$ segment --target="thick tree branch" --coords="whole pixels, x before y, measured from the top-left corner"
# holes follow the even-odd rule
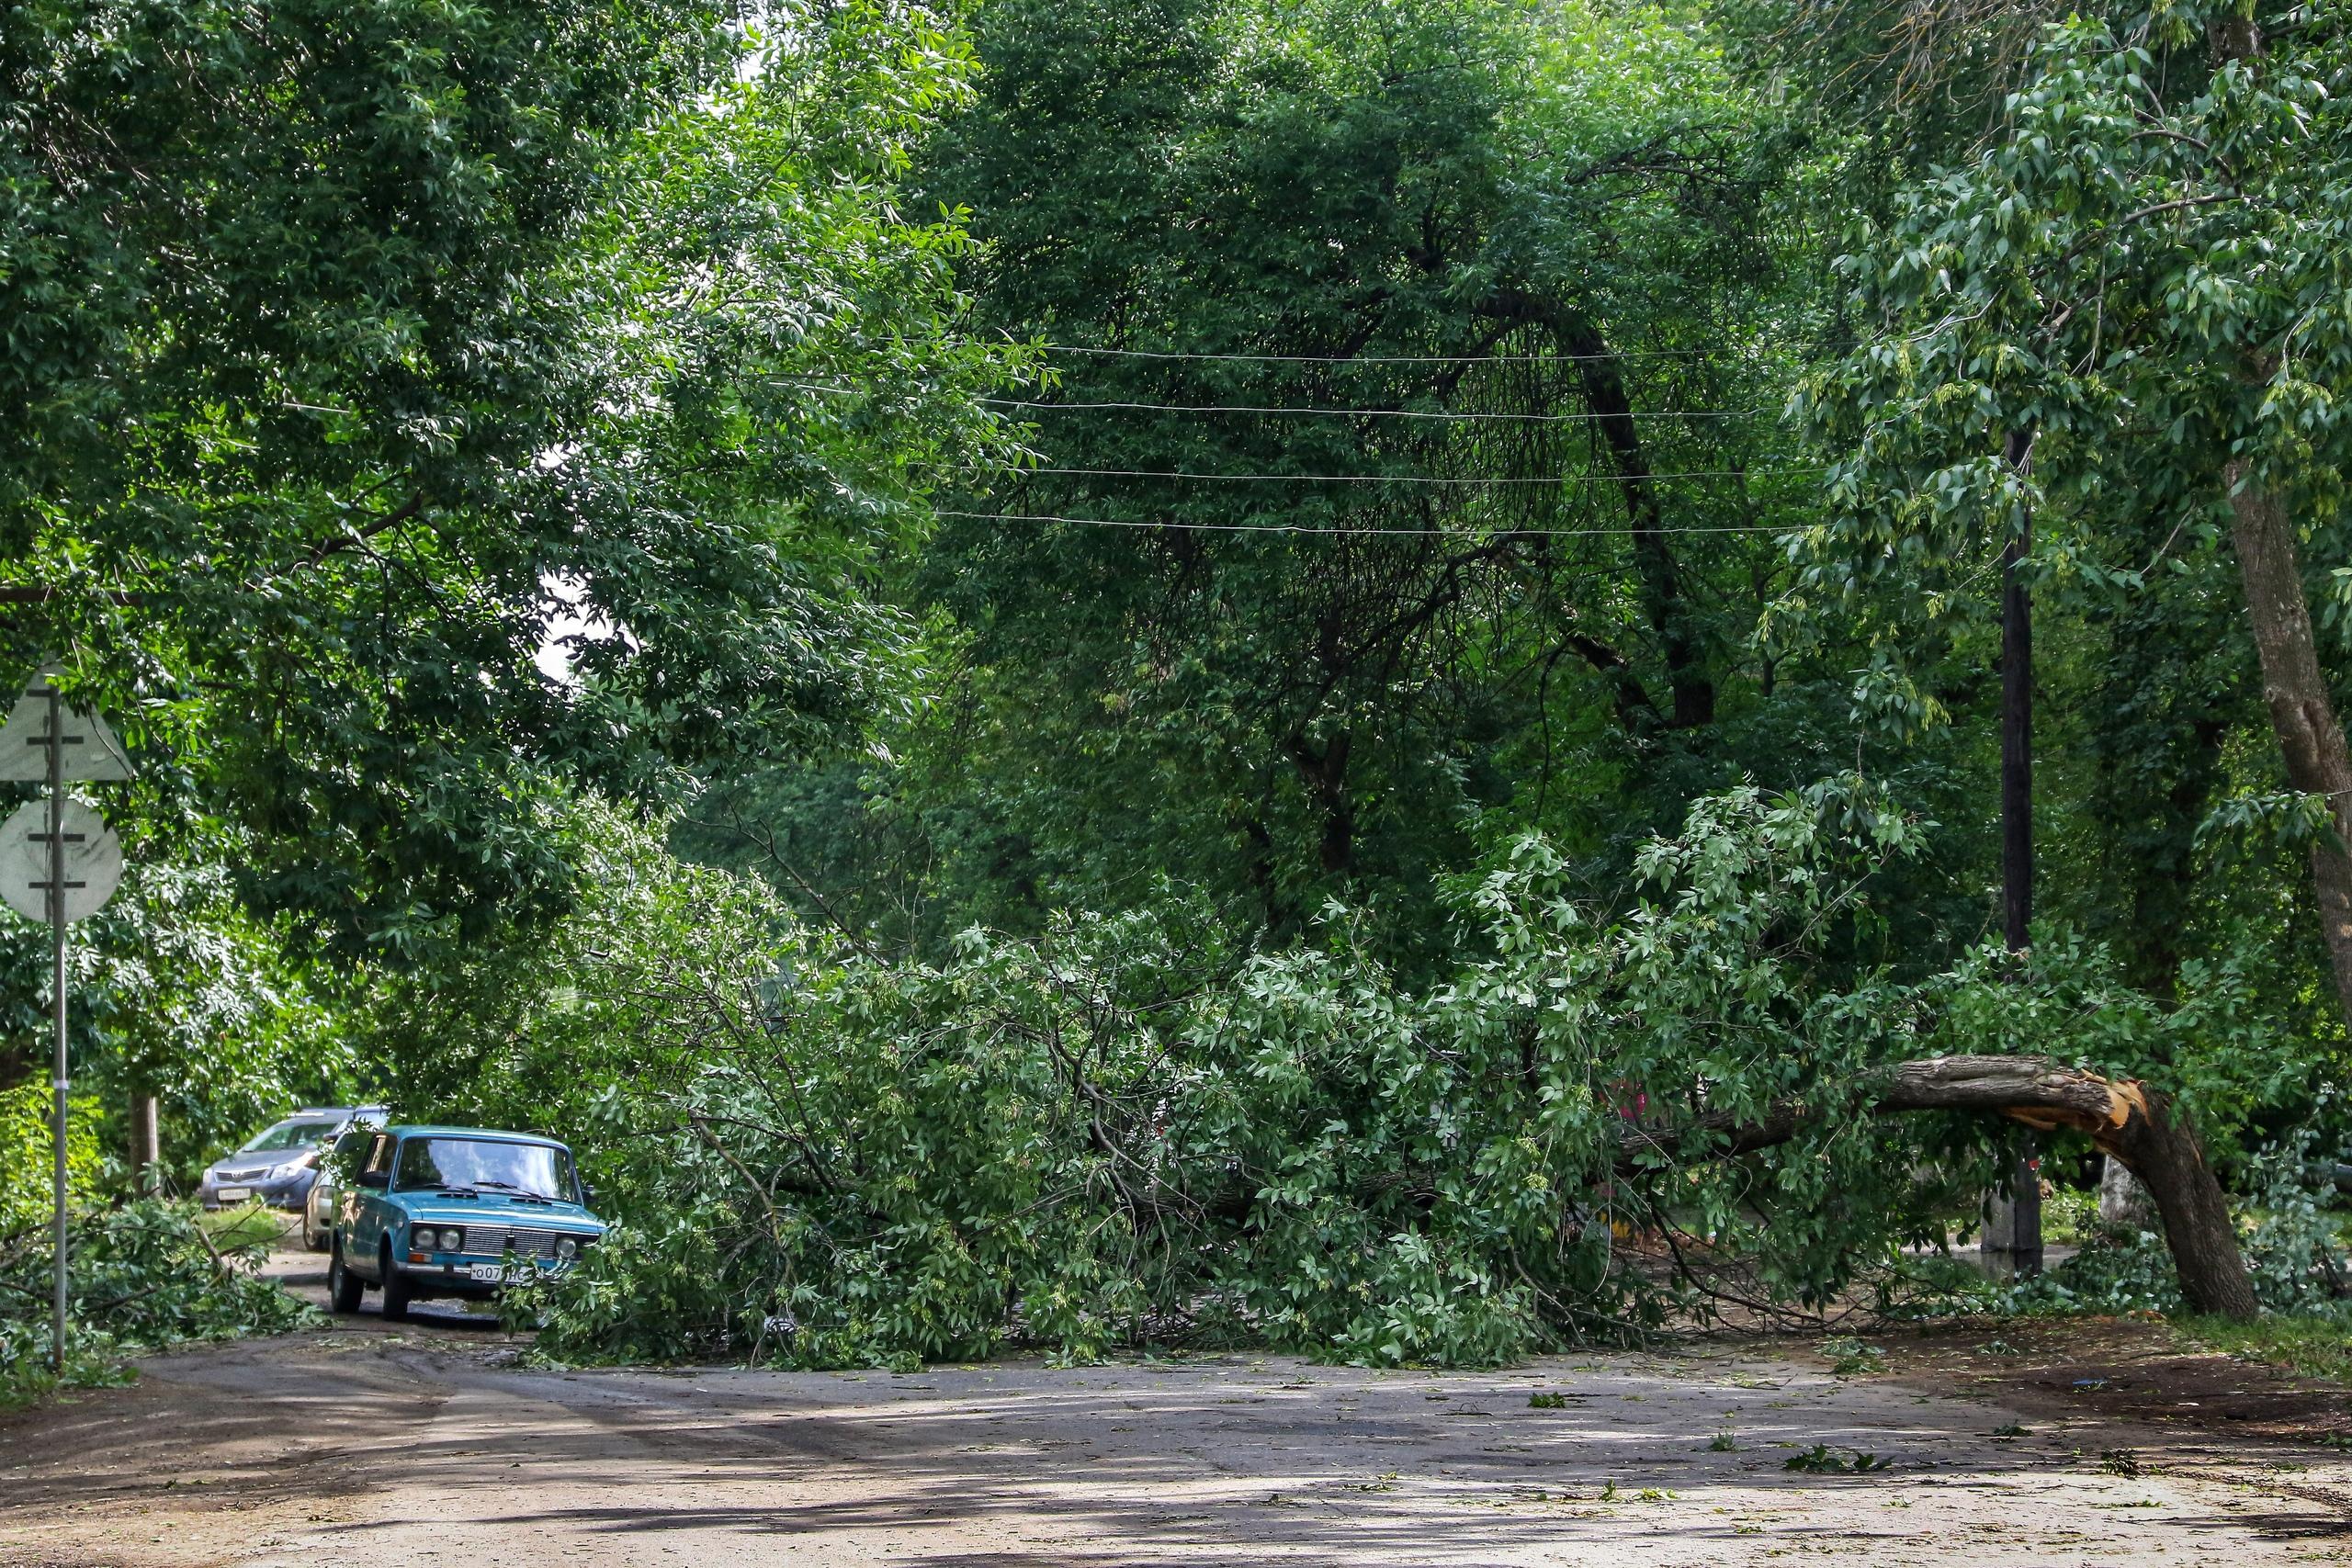
[[[1904,1063],[1888,1070],[1866,1095],[1866,1103],[1878,1113],[1941,1111],[2004,1115],[2044,1132],[2064,1128],[2082,1132],[2137,1174],[2157,1202],[2187,1303],[2193,1309],[2246,1320],[2259,1313],[2224,1198],[2191,1130],[2174,1117],[2163,1096],[2134,1080],[2110,1078],[2041,1057],[1960,1055]],[[1820,1112],[1798,1100],[1783,1100],[1753,1116],[1714,1112],[1670,1129],[1630,1125],[1621,1136],[1617,1165],[1634,1172],[1660,1156],[1686,1160],[1702,1144],[1714,1157],[1731,1157],[1788,1142],[1816,1122]]]

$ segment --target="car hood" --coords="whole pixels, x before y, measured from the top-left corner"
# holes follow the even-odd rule
[[[522,1201],[503,1194],[485,1193],[474,1198],[452,1198],[431,1194],[394,1194],[401,1210],[413,1220],[435,1224],[462,1224],[493,1220],[508,1224],[600,1234],[606,1226],[589,1211],[574,1203]]]
[[[208,1175],[217,1182],[256,1179],[280,1165],[303,1158],[306,1151],[297,1149],[264,1154],[231,1156],[215,1162],[208,1168]]]

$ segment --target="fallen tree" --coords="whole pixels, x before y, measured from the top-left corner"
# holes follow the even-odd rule
[[[932,964],[848,950],[785,919],[760,886],[669,858],[658,829],[613,819],[598,827],[597,893],[564,921],[414,992],[406,1038],[464,1044],[411,1069],[492,1090],[450,1108],[469,1119],[577,1126],[613,1232],[576,1272],[537,1294],[549,1351],[569,1359],[729,1357],[817,1367],[976,1359],[1014,1343],[1079,1359],[1156,1344],[1249,1345],[1373,1365],[1498,1363],[1579,1343],[1640,1341],[1726,1281],[1766,1314],[1852,1300],[1857,1272],[1933,1226],[1976,1176],[1949,1156],[1994,1154],[1998,1116],[2083,1132],[2139,1174],[2160,1201],[2190,1308],[2245,1317],[2256,1309],[2221,1190],[2200,1152],[2243,1127],[2233,1063],[2272,1073],[2278,1055],[2241,991],[2207,975],[2162,999],[2123,986],[2095,946],[2049,940],[2026,975],[1992,942],[1922,976],[1842,961],[1882,854],[1914,842],[1913,825],[1857,789],[1773,798],[1742,788],[1696,804],[1682,833],[1645,852],[1641,899],[1624,911],[1576,903],[1568,857],[1532,837],[1459,894],[1466,928],[1453,967],[1435,984],[1406,983],[1335,921],[1329,944],[1231,953],[1210,916],[1187,906],[1057,918],[1033,938],[975,930]],[[1664,1268],[1647,1235],[1697,1239],[1706,1280]]]
[[[2223,1193],[2192,1130],[2173,1114],[2165,1097],[2139,1081],[2108,1077],[2043,1057],[1956,1055],[1905,1062],[1888,1070],[1866,1102],[1880,1114],[1936,1111],[2001,1114],[2041,1131],[2070,1129],[2086,1134],[2100,1150],[2120,1159],[2147,1188],[2157,1206],[2186,1303],[2193,1310],[2245,1321],[2259,1310]],[[1669,1152],[1687,1159],[1692,1134],[1712,1141],[1717,1157],[1729,1157],[1787,1143],[1818,1120],[1818,1113],[1801,1101],[1786,1100],[1758,1118],[1740,1119],[1726,1113],[1701,1117],[1670,1136],[1662,1129],[1628,1126],[1618,1160],[1631,1168],[1645,1155]]]

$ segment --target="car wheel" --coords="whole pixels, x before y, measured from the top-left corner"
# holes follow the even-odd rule
[[[389,1245],[380,1258],[381,1314],[386,1320],[400,1321],[406,1319],[413,1298],[411,1281],[395,1269]]]
[[[328,1274],[328,1287],[331,1309],[337,1314],[349,1314],[358,1311],[364,1294],[365,1283],[346,1268],[340,1244],[331,1242],[332,1254]]]

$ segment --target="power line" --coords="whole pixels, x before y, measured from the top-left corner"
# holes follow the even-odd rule
[[[1770,410],[1627,411],[1621,415],[1595,412],[1555,413],[1485,411],[1435,411],[1274,405],[1203,405],[1123,401],[1053,401],[984,397],[974,400],[984,406],[1041,412],[1147,412],[1184,413],[1259,414],[1356,418],[1397,418],[1454,422],[1482,421],[1549,423],[1591,423],[1619,417],[1649,421],[1693,421],[1776,416]],[[870,389],[773,378],[765,384],[786,389],[839,396],[865,396]]]
[[[1061,524],[1108,528],[1317,535],[1343,535],[1454,538],[1503,536],[1568,538],[1622,536],[1636,534],[1784,534],[1793,530],[1778,525],[1688,526],[1640,529],[1623,525],[1584,529],[1533,529],[1501,527],[1483,530],[1200,523],[1168,520],[1106,519],[1049,514],[1009,513],[936,509],[936,515],[973,520]]]
[[[1492,477],[1480,478],[1365,474],[1243,474],[1163,470],[1042,467],[996,471],[1015,479],[1031,475],[1233,482],[1405,483],[1443,486],[1480,486],[1501,485],[1554,486],[1568,484],[1620,486],[1629,480],[1623,475],[1566,475],[1550,478]],[[1638,475],[1643,482],[1730,479],[1755,479],[1826,472],[1826,464],[1751,470],[1688,470]]]
[[[986,398],[978,400],[991,406],[1035,411],[1059,412],[1118,411],[1198,413],[1273,414],[1331,417],[1388,417],[1441,421],[1487,421],[1548,423],[1589,423],[1623,416],[1638,420],[1702,420],[1754,417],[1764,411],[1720,411],[1630,412],[1623,416],[1591,412],[1566,414],[1501,412],[1464,412],[1244,405],[1180,405],[1128,401],[1057,402]]]
[[[1317,365],[1429,365],[1573,362],[1657,358],[1702,358],[1713,356],[1715,350],[1635,350],[1598,354],[1419,355],[1320,355],[1148,351],[1068,344],[1046,344],[1046,352],[1159,361],[1228,362]]]

